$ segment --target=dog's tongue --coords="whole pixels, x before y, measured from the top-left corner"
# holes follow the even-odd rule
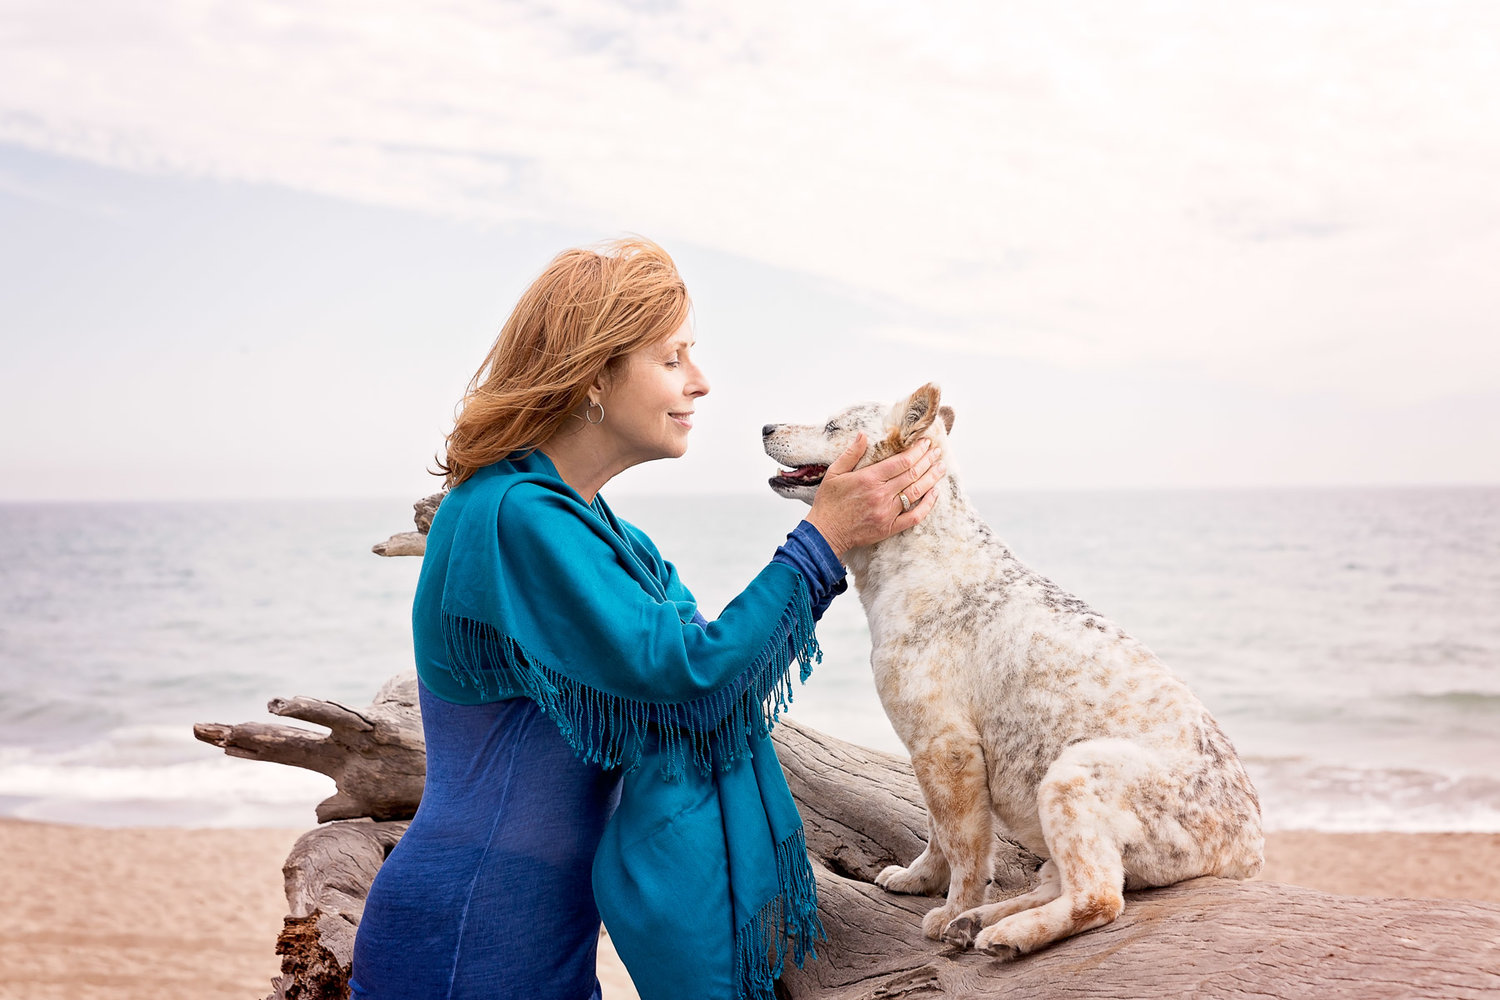
[[[790,472],[786,473],[786,478],[793,479],[819,478],[826,473],[827,466],[819,465],[808,465],[801,466]]]

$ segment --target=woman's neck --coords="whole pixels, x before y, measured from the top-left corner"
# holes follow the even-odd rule
[[[538,449],[552,461],[562,479],[587,502],[592,503],[597,494],[609,480],[629,466],[621,463],[618,457],[605,454],[598,439],[580,428],[574,432],[555,435],[542,444]]]

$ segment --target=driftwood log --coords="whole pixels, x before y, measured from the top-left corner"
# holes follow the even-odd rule
[[[903,758],[853,745],[783,719],[775,734],[781,760],[804,819],[828,939],[805,970],[788,969],[777,989],[788,1000],[870,1000],[900,997],[1221,997],[1225,998],[1386,997],[1462,998],[1500,995],[1500,906],[1476,902],[1341,897],[1284,885],[1203,879],[1168,888],[1128,894],[1122,919],[1009,964],[932,943],[920,934],[920,917],[940,899],[887,894],[872,879],[887,864],[908,862],[926,842],[926,815],[913,773]],[[343,1000],[353,939],[369,883],[407,824],[348,818],[319,827],[300,838],[284,866],[290,913],[277,948],[284,961],[274,1000]],[[295,753],[244,752],[246,727],[197,726],[201,739],[227,730],[226,752],[289,763],[336,775],[341,803],[377,802],[386,817],[410,817],[419,801],[423,751],[415,702],[415,674],[388,681],[377,700],[382,715],[409,714],[405,739],[351,746],[348,736],[304,734]],[[996,844],[995,895],[1019,892],[1030,880],[1037,860],[1003,837]],[[272,710],[298,705],[297,718],[346,722],[346,712],[365,719],[376,713],[305,699],[272,702]],[[406,793],[400,802],[391,795],[379,761],[385,761]],[[360,754],[379,756],[352,768],[346,760]]]
[[[940,899],[889,894],[872,883],[886,864],[909,862],[925,845],[928,824],[920,792],[907,760],[835,739],[783,718],[775,733],[779,756],[802,815],[827,938],[805,970],[790,967],[776,986],[782,1000],[872,1000],[904,997],[1105,998],[1430,998],[1445,1000],[1500,996],[1500,906],[1481,902],[1341,897],[1285,885],[1203,878],[1168,888],[1129,893],[1121,919],[1009,964],[928,941],[920,932],[921,917]],[[277,947],[284,966],[269,1000],[345,1000],[354,936],[371,880],[416,811],[426,768],[414,672],[389,680],[365,710],[310,698],[273,699],[271,713],[325,726],[327,734],[271,723],[197,724],[194,734],[233,755],[306,767],[334,777],[338,792],[316,808],[320,826],[299,838],[283,868],[289,911]],[[997,836],[993,890],[996,898],[1018,893],[1031,882],[1038,860],[1010,840]],[[373,547],[381,555],[422,555],[429,526],[442,494],[415,503],[416,528]]]
[[[426,535],[430,527],[433,517],[445,494],[440,492],[423,498],[413,505],[416,530],[394,534],[389,538],[372,546],[372,550],[375,554],[389,557],[402,556],[422,556],[425,552]]]
[[[346,998],[355,934],[368,891],[378,869],[407,828],[408,821],[336,820],[300,836],[282,868],[289,911],[276,944],[276,953],[282,956],[282,975],[272,982],[273,992],[267,1000],[326,1000]]]
[[[356,710],[335,702],[302,697],[272,700],[268,705],[270,713],[328,727],[329,734],[318,734],[299,727],[253,722],[230,725],[199,723],[194,725],[194,737],[222,748],[231,756],[287,764],[317,771],[333,778],[338,791],[316,807],[318,822],[367,817],[378,820],[409,819],[421,797],[425,773],[425,745],[418,706],[415,673],[388,680],[367,708]]]

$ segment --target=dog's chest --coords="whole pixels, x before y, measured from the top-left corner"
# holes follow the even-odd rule
[[[900,733],[904,721],[916,716],[969,715],[982,699],[986,676],[1008,660],[1004,647],[1013,631],[1004,583],[987,573],[962,573],[964,560],[904,559],[875,559],[856,569],[856,583],[871,631],[873,676],[883,704]]]

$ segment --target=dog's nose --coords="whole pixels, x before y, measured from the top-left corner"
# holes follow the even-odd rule
[[[762,427],[762,437],[768,437],[775,432],[777,425],[771,424],[767,424]]]

